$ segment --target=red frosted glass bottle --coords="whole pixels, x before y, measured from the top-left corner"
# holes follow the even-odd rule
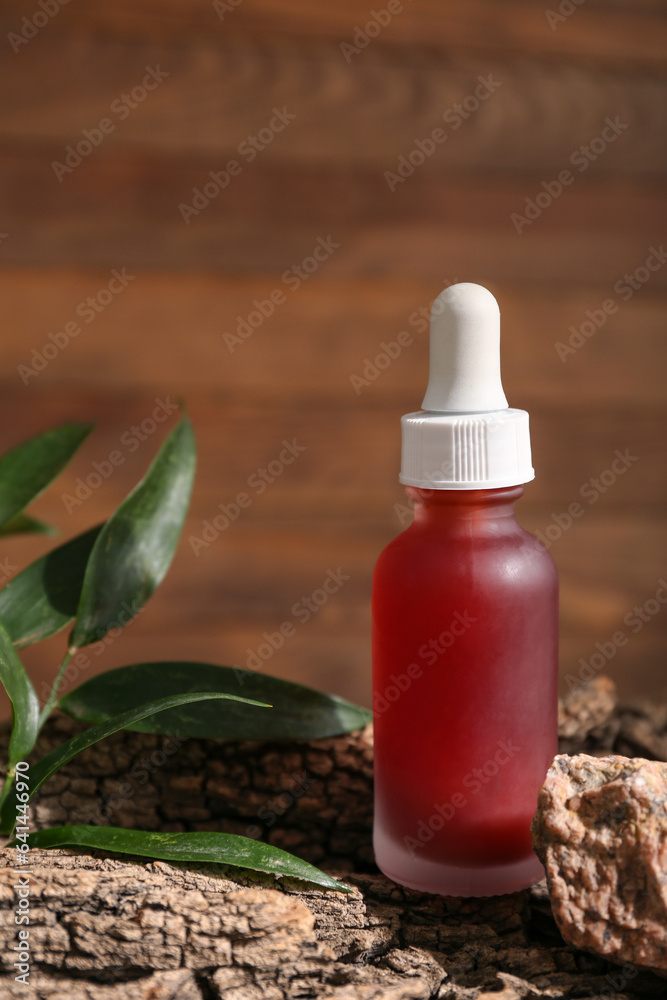
[[[377,864],[390,878],[415,889],[446,895],[491,895],[516,891],[542,878],[543,870],[531,847],[530,827],[539,788],[557,748],[557,574],[549,552],[514,519],[514,503],[524,493],[521,484],[532,478],[527,413],[508,409],[499,378],[499,313],[494,297],[480,286],[467,284],[449,287],[434,303],[431,322],[431,374],[422,412],[403,417],[403,458],[401,478],[414,505],[414,522],[385,549],[377,563],[373,585],[373,699],[375,731],[375,799],[374,842]]]

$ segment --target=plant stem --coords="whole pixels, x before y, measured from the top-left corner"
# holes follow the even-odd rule
[[[38,722],[38,731],[40,731],[53,710],[61,680],[72,656],[77,651],[73,648],[69,648],[66,653],[54,682],[46,704],[40,714]]]

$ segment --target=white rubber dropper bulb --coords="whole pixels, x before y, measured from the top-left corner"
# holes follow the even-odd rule
[[[422,405],[423,410],[446,413],[481,413],[505,409],[509,406],[502,387],[500,368],[500,312],[498,304],[492,293],[482,286],[474,283],[461,283],[447,287],[435,300],[430,313],[430,361],[428,386]]]

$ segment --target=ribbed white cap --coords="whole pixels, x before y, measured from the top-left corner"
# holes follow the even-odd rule
[[[526,483],[534,478],[531,457],[528,412],[508,407],[500,377],[500,311],[494,296],[481,285],[461,282],[444,290],[432,304],[430,326],[430,374],[422,411],[402,416],[402,454],[401,483],[427,489],[475,489],[498,488]]]

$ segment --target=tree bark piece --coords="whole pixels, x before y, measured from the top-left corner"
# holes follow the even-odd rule
[[[473,998],[505,985],[503,996],[569,996],[574,985],[590,990],[605,985],[605,965],[580,956],[561,941],[547,944],[534,940],[529,894],[474,900],[447,899],[404,890],[379,875],[349,875],[348,882],[356,887],[353,895],[305,890],[297,881],[236,872],[232,880],[213,866],[188,866],[94,857],[78,852],[32,852],[31,907],[32,974],[30,988],[12,982],[7,964],[3,996],[105,1000],[187,997],[226,1000],[282,1000],[306,996],[326,996],[336,1000],[366,1000],[377,996],[400,1000],[427,1000],[433,996]],[[0,871],[0,901],[6,918],[14,903],[12,868]],[[0,922],[0,948],[4,958],[10,954],[16,930],[8,918]]]
[[[32,827],[98,822],[149,829],[216,829],[264,838],[336,874],[356,889],[352,895],[315,891],[302,882],[212,865],[181,865],[71,851],[32,852],[31,937],[34,947],[29,988],[14,982],[10,956],[16,938],[14,852],[6,849],[0,856],[6,867],[0,874],[0,954],[3,962],[0,995],[31,1000],[288,1000],[325,997],[337,1000],[467,1000],[548,997],[572,1000],[611,992],[634,1000],[660,996],[665,982],[644,971],[618,981],[622,970],[563,942],[551,914],[545,884],[512,896],[460,900],[411,892],[378,874],[372,859],[372,735],[370,729],[333,739],[291,744],[186,740],[121,732],[87,751],[47,782],[32,807]],[[611,690],[605,682],[588,689],[589,719],[570,725],[564,738],[574,753],[598,740],[601,755],[640,721],[659,749],[661,718],[635,706],[629,716],[616,708]],[[82,728],[61,715],[46,725],[37,757]],[[564,703],[561,721],[581,714],[581,691],[578,703]]]
[[[368,870],[373,864],[371,837],[372,811],[372,730],[370,726],[361,732],[310,743],[278,743],[185,739],[126,732],[114,735],[87,750],[49,780],[33,806],[33,829],[63,824],[89,823],[157,830],[219,830],[267,840],[316,864],[326,861],[345,870]],[[34,756],[40,756],[85,727],[59,715],[44,729]]]

